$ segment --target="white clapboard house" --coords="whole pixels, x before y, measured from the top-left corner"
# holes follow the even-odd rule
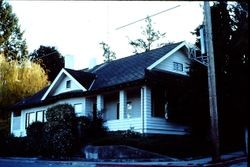
[[[11,133],[17,136],[25,136],[27,127],[32,123],[36,121],[46,121],[45,115],[47,108],[57,104],[71,104],[75,109],[76,116],[90,116],[97,112],[101,113],[105,121],[105,125],[110,131],[125,130],[131,130],[142,133],[151,134],[162,134],[185,135],[189,134],[189,127],[185,125],[171,121],[168,114],[170,102],[168,100],[171,95],[167,92],[176,92],[171,86],[176,82],[189,78],[188,74],[190,62],[190,49],[185,42],[180,42],[166,45],[153,50],[97,65],[90,69],[76,70],[64,68],[59,73],[53,82],[47,87],[32,96],[26,98],[16,104],[11,115]]]

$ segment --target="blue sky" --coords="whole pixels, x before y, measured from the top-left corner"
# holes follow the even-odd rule
[[[24,36],[27,42],[30,53],[35,49],[38,49],[40,45],[51,46],[55,46],[64,56],[69,55],[74,56],[75,64],[75,69],[79,69],[88,67],[90,62],[103,63],[101,46],[98,44],[103,41],[109,44],[111,48],[116,54],[117,58],[132,55],[133,49],[128,43],[128,38],[132,40],[141,37],[142,28],[145,24],[144,20],[118,30],[117,28],[135,21],[176,6],[181,5],[176,8],[152,17],[153,25],[155,29],[166,33],[166,41],[178,42],[185,40],[193,44],[196,38],[190,34],[196,27],[202,23],[203,17],[203,10],[202,8],[203,2],[199,1],[192,2],[172,1],[9,1],[13,8],[13,12],[18,16],[21,29],[25,31]]]

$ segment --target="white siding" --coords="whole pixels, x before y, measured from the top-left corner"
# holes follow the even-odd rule
[[[35,112],[45,110],[45,112],[48,108],[58,104],[66,104],[64,103],[71,104],[73,107],[75,103],[76,104],[81,104],[83,105],[82,110],[82,112],[80,112],[76,115],[79,116],[86,115],[88,114],[86,110],[85,100],[86,99],[82,97],[80,98],[76,98],[66,99],[56,102],[56,103],[44,106],[31,108],[30,109],[26,109],[22,110],[21,115],[18,119],[20,119],[18,120],[15,119],[17,118],[13,117],[13,113],[12,116],[12,122],[11,133],[12,133],[16,136],[26,136],[26,127],[25,129],[26,115],[28,113]],[[20,129],[18,130],[14,130],[14,126],[16,126],[17,122],[15,121],[18,121],[20,120]]]
[[[134,91],[127,91],[125,90],[107,95],[102,95],[98,97],[84,97],[65,99],[50,105],[26,109],[21,112],[21,117],[17,118],[13,118],[13,113],[12,116],[12,125],[11,129],[12,133],[16,136],[26,136],[25,122],[26,113],[35,112],[43,110],[47,110],[48,107],[51,107],[57,104],[63,104],[67,103],[72,105],[77,104],[82,104],[82,112],[78,112],[78,116],[86,115],[84,116],[92,115],[93,105],[98,102],[100,106],[104,105],[104,119],[106,120],[105,125],[110,131],[125,130],[133,130],[141,133],[158,134],[170,134],[181,135],[188,134],[188,128],[180,125],[168,122],[163,118],[158,118],[152,117],[151,100],[151,89],[147,86],[142,86],[141,89],[140,96],[137,88],[137,93],[130,93]],[[121,120],[121,114],[119,119],[117,119],[117,105],[119,101],[120,97],[121,97],[120,103],[124,103],[124,111],[127,110],[127,101],[132,103],[132,113],[130,117],[125,117]],[[20,128],[18,131],[17,125],[20,121]],[[104,104],[100,103],[104,102]]]
[[[147,121],[151,116],[151,91],[149,87],[147,86],[143,86],[141,90],[141,94],[142,102],[141,100],[142,105],[141,110],[142,108],[142,113],[141,111],[142,117],[141,115],[142,119],[142,127],[143,133],[147,133],[147,122],[149,121]]]
[[[118,96],[114,95],[116,96],[106,98],[104,99],[105,105],[104,119],[107,120],[117,120],[117,105],[119,101]]]
[[[140,96],[136,97],[138,96],[132,96],[134,97],[129,97],[127,98],[127,102],[131,102],[131,109],[128,108],[128,106],[126,112],[130,112],[130,117],[132,118],[136,118],[141,117],[141,105]]]
[[[188,129],[189,131],[189,128],[185,126],[183,126],[176,124],[168,122],[167,121],[166,119],[162,118],[149,117],[151,118],[147,119],[147,125],[146,130],[147,128],[147,133],[154,134],[167,134],[180,135],[184,135],[189,134]]]
[[[76,90],[83,90],[79,87],[78,87],[74,80],[73,80],[64,74],[62,74],[62,77],[54,87],[57,87],[51,91],[51,94],[52,96],[67,92],[73,91]],[[71,81],[71,86],[70,88],[66,88],[66,83],[67,81]]]
[[[112,120],[106,121],[104,125],[109,129],[109,131],[127,130],[131,130],[136,131],[142,133],[141,118],[130,118],[130,119],[114,120]]]
[[[184,53],[180,50],[177,51],[166,59],[159,64],[155,67],[154,68],[154,69],[158,69],[166,71],[168,71],[184,75],[188,75],[187,73],[189,70],[188,66],[189,68],[190,61]],[[174,70],[173,67],[173,63],[175,62],[183,64],[183,72]]]
[[[86,116],[92,116],[93,114],[93,106],[96,100],[96,98],[94,97],[86,97],[85,100],[85,110]]]
[[[142,110],[142,119],[142,125],[143,129],[141,130],[145,133],[152,134],[168,134],[183,135],[188,134],[188,127],[183,126],[176,124],[175,124],[168,122],[163,118],[158,118],[152,117],[151,96],[151,91],[150,87],[146,86],[143,86],[142,89],[141,94],[143,101],[142,100],[143,105]]]
[[[11,133],[18,137],[22,136],[21,131],[21,120],[22,122],[21,117],[22,116],[14,117],[14,114],[12,111],[11,116]]]

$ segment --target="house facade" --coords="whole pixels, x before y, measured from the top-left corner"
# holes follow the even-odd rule
[[[174,92],[181,92],[176,85],[183,82],[188,79],[188,75],[190,62],[189,48],[185,42],[181,42],[164,46],[160,48],[98,65],[90,69],[78,70],[66,69],[62,69],[53,82],[47,87],[32,96],[24,99],[15,105],[14,109],[11,115],[11,133],[17,136],[26,136],[26,128],[32,123],[36,121],[46,122],[45,112],[48,108],[57,104],[62,104],[66,103],[71,104],[74,108],[77,116],[92,116],[97,113],[101,114],[105,121],[105,125],[110,131],[125,130],[131,130],[142,133],[153,134],[162,134],[185,135],[189,134],[189,127],[184,124],[178,123],[171,121],[171,106],[178,105],[174,100],[173,95],[177,100],[179,95]],[[174,89],[171,85],[175,85]]]

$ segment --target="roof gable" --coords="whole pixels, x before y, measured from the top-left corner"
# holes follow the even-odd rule
[[[41,100],[47,99],[46,98],[47,96],[52,95],[57,95],[61,93],[70,92],[68,91],[78,90],[85,91],[89,89],[94,80],[94,75],[82,71],[78,71],[67,69],[62,69],[59,73],[55,79],[49,87],[47,91],[43,95]],[[65,89],[65,87],[67,80],[72,81],[71,84],[73,85],[72,88],[68,89]]]
[[[188,47],[186,43],[187,42],[181,42],[183,43],[179,43],[179,45],[178,45],[174,48],[159,59],[149,66],[146,68],[149,70],[153,69],[155,67],[161,63],[176,52],[183,47],[186,47],[188,50]]]

